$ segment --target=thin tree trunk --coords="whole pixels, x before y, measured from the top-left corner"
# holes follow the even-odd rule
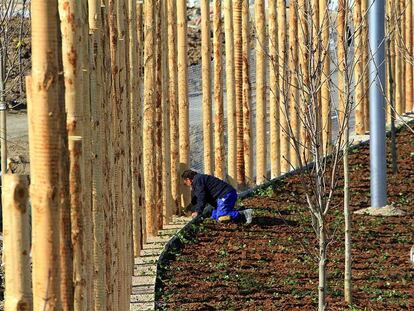
[[[345,0],[339,0],[338,5],[338,16],[337,33],[338,41],[337,39],[338,61],[338,88],[339,92],[338,113],[338,126],[341,130],[345,120],[345,102],[346,104],[345,95],[345,76],[346,64],[345,49],[346,39],[345,41],[346,31],[346,23]]]
[[[202,43],[202,76],[203,98],[203,126],[204,160],[204,174],[212,174],[214,171],[213,161],[212,122],[211,76],[211,64],[210,31],[210,11],[209,0],[203,0],[201,3],[201,25]]]
[[[323,220],[319,218],[319,273],[318,296],[318,311],[325,311],[327,308],[326,300],[327,292],[327,274],[326,265],[327,261],[326,254],[326,246],[327,248],[326,235]]]
[[[34,247],[32,251],[33,267],[33,310],[54,310],[61,307],[60,287],[59,250],[59,244],[60,228],[59,223],[60,199],[59,194],[61,150],[61,141],[64,136],[64,103],[59,101],[59,74],[61,70],[59,66],[59,57],[60,49],[58,45],[58,14],[57,1],[32,0],[32,12],[32,101],[35,105],[30,105],[28,118],[29,124],[31,175],[31,185],[30,192],[32,205],[33,241]],[[49,118],[52,113],[55,118]]]
[[[147,236],[153,236],[157,235],[156,215],[155,194],[155,189],[154,185],[155,181],[154,144],[155,103],[155,70],[154,47],[154,31],[153,27],[154,23],[154,2],[151,0],[146,0],[144,4],[144,32],[145,36],[144,41],[144,116],[143,124],[144,168],[145,197],[146,211],[146,220]]]
[[[253,164],[251,134],[251,88],[249,72],[250,62],[250,21],[249,0],[243,0],[242,15],[242,36],[243,68],[243,108],[243,141],[244,161],[246,182],[247,186],[251,186],[254,184],[253,177]]]
[[[347,119],[346,123],[344,136],[345,138],[345,142],[343,153],[344,177],[344,200],[345,238],[345,260],[344,283],[344,294],[345,302],[350,305],[352,304],[352,253],[351,255],[352,247],[352,221],[350,207],[350,196],[349,185],[350,181],[349,174],[349,151],[349,122]]]
[[[401,60],[401,76],[402,76],[401,80],[402,103],[401,102],[402,108],[402,113],[405,113],[406,99],[406,79],[405,60],[406,62],[405,56],[406,58],[405,51],[405,21],[406,1],[404,0],[398,0],[400,1],[399,26],[400,31],[399,36],[400,40],[399,45],[399,49]]]
[[[279,64],[278,45],[277,10],[276,8],[277,4],[277,0],[269,0],[269,57],[269,110],[270,114],[269,118],[270,126],[270,151],[271,173],[271,177],[272,179],[280,175],[280,128],[279,124],[280,120],[280,103],[278,87]]]
[[[244,164],[243,123],[243,62],[242,25],[242,0],[234,1],[233,11],[234,39],[234,55],[235,77],[234,81],[235,83],[235,98],[236,120],[236,158],[236,175],[237,185],[239,189],[243,189],[246,184],[245,171]]]
[[[287,112],[288,105],[287,98],[287,59],[286,22],[286,6],[284,0],[277,0],[277,12],[278,34],[278,44],[279,66],[279,106],[280,110],[279,114],[280,120],[280,139],[281,173],[287,173],[290,169],[289,161],[290,159],[289,152],[290,146],[289,142]]]
[[[266,180],[266,161],[267,157],[266,144],[266,65],[265,61],[267,50],[266,33],[265,24],[266,26],[265,11],[265,5],[263,0],[257,0],[255,3],[255,14],[256,36],[257,40],[255,50],[256,48],[256,184],[263,184]]]
[[[5,269],[5,299],[4,304],[5,310],[32,310],[31,266],[30,265],[30,221],[28,199],[28,176],[24,175],[4,174],[3,195],[3,236],[4,240],[3,249],[3,262]]]
[[[365,134],[363,102],[364,93],[362,80],[363,76],[363,65],[362,40],[362,29],[363,27],[361,9],[361,0],[355,0],[353,10],[354,30],[354,65],[355,69],[354,77],[356,85],[355,88],[355,131],[357,135],[361,135]]]
[[[228,182],[235,187],[237,186],[236,179],[236,173],[237,169],[236,164],[237,144],[236,131],[236,121],[235,98],[234,71],[234,46],[232,8],[233,1],[229,0],[224,0],[224,16],[225,38],[225,48],[226,70],[226,80],[227,126],[227,172]]]
[[[289,83],[289,117],[291,129],[292,132],[290,133],[291,139],[291,145],[295,146],[297,140],[299,140],[299,131],[300,125],[298,115],[298,86],[297,69],[298,57],[298,44],[297,40],[298,30],[296,26],[298,21],[297,14],[297,0],[291,0],[289,10],[289,57],[288,55],[289,63],[289,75],[288,79]],[[290,150],[290,160],[291,164],[295,169],[298,165],[299,161],[295,147],[291,147]]]
[[[169,95],[170,117],[170,129],[171,137],[170,135],[171,157],[171,191],[173,203],[173,211],[176,215],[181,210],[180,193],[179,159],[179,138],[178,115],[178,100],[177,93],[178,89],[177,66],[177,47],[176,40],[177,36],[176,13],[176,0],[167,0],[168,10],[168,44],[169,86]]]
[[[225,170],[224,145],[224,123],[223,94],[223,79],[222,48],[222,32],[221,9],[221,0],[215,0],[214,3],[213,34],[214,70],[214,103],[215,119],[214,126],[215,168],[215,176],[221,179],[225,179],[226,175]]]
[[[177,0],[177,37],[178,81],[181,81],[178,85],[179,124],[178,122],[179,130],[179,142],[180,146],[179,150],[180,174],[185,170],[189,168],[189,153],[190,149],[189,142],[189,113],[188,90],[188,73],[187,42],[187,1],[183,0]],[[181,201],[183,207],[187,207],[190,202],[190,189],[181,183],[181,192],[182,196]]]

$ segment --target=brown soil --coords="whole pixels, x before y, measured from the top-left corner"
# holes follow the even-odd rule
[[[157,303],[157,310],[317,310],[318,267],[315,261],[316,240],[309,218],[298,176],[294,176],[274,185],[274,189],[260,191],[257,195],[242,202],[246,207],[255,208],[255,219],[251,226],[233,224],[221,225],[208,220],[201,225],[193,241],[189,242],[163,272]],[[330,212],[331,228],[334,238],[329,247],[328,278],[329,286],[327,299],[329,310],[414,310],[414,266],[409,261],[409,253],[414,241],[414,192],[414,134],[404,129],[398,136],[398,175],[392,176],[390,170],[392,164],[388,163],[388,200],[406,212],[406,216],[392,217],[353,215],[353,309],[346,305],[343,298],[344,258],[342,199],[341,195],[342,177]],[[369,207],[369,146],[351,152],[350,158],[351,176],[351,210]]]

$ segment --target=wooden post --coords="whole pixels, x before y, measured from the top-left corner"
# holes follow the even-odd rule
[[[290,148],[290,159],[291,165],[294,169],[298,166],[299,162],[298,156],[296,151],[298,144],[295,142],[300,139],[299,134],[299,129],[300,125],[298,115],[298,79],[297,74],[298,52],[298,45],[297,40],[298,30],[296,26],[298,21],[297,16],[297,0],[291,0],[289,6],[289,53],[288,57],[289,63],[289,75],[288,79],[289,83],[289,116],[291,132],[290,131],[291,138],[290,138],[292,146],[297,145],[294,147]]]
[[[210,11],[209,0],[201,0],[201,29],[202,43],[201,41],[202,49],[202,77],[203,99],[203,135],[204,157],[204,174],[213,174],[214,170],[213,156],[212,115],[211,81],[211,70],[210,25]]]
[[[95,0],[88,0],[90,44],[89,46],[90,66],[90,94],[92,133],[92,152],[93,156],[92,165],[92,209],[93,231],[93,261],[94,265],[93,269],[94,273],[93,278],[93,294],[94,306],[96,311],[106,309],[105,302],[106,295],[104,250],[105,242],[105,234],[104,230],[105,226],[104,201],[103,174],[103,153],[105,141],[103,140],[102,129],[104,123],[102,110],[103,88],[102,64],[103,52],[101,42],[102,24],[100,2]]]
[[[362,21],[361,4],[361,0],[355,0],[353,8],[354,32],[354,64],[355,70],[354,70],[355,92],[355,131],[357,135],[361,135],[365,134],[363,102],[363,96],[364,98],[363,89],[363,66],[362,39],[362,31],[363,25]]]
[[[83,159],[84,163],[83,181],[82,185],[83,187],[84,203],[83,207],[85,212],[84,216],[85,244],[85,262],[86,276],[85,281],[87,308],[93,309],[93,247],[94,243],[93,238],[92,207],[92,149],[91,140],[92,136],[91,111],[91,105],[90,101],[91,97],[90,76],[91,72],[90,64],[89,47],[88,0],[80,0],[78,4],[80,20],[79,29],[82,39],[78,42],[80,51],[79,55],[81,59],[82,85],[82,91],[81,95],[83,108],[83,116],[84,124],[82,136]]]
[[[279,66],[279,104],[280,110],[279,114],[280,120],[280,148],[281,174],[285,173],[290,170],[289,159],[290,161],[289,150],[290,148],[288,131],[287,112],[288,105],[287,96],[287,53],[286,30],[286,4],[284,0],[277,0],[277,12],[278,34],[278,44]]]
[[[369,67],[369,56],[368,33],[368,0],[361,0],[361,8],[363,23],[362,33],[363,55],[363,66],[364,70],[363,75],[364,103],[363,101],[364,121],[364,126],[366,131],[369,131]]]
[[[162,145],[163,163],[162,167],[163,175],[162,177],[163,181],[163,223],[166,224],[170,223],[172,219],[172,213],[171,180],[171,161],[170,157],[171,153],[170,144],[170,105],[168,91],[169,68],[168,67],[168,43],[167,2],[162,0],[161,27],[162,57],[162,109],[163,113],[162,126],[163,130],[162,139]]]
[[[153,236],[157,235],[156,215],[155,194],[155,186],[154,139],[155,107],[155,79],[154,38],[154,4],[153,0],[146,0],[144,4],[144,67],[144,109],[143,132],[144,160],[144,174],[145,194],[146,216],[146,220],[147,236]]]
[[[401,65],[402,83],[401,88],[402,86],[402,97],[403,95],[401,106],[402,104],[402,113],[405,113],[406,99],[406,76],[405,63],[406,59],[405,50],[406,45],[405,40],[405,21],[406,1],[404,0],[400,0],[400,10],[399,25],[400,33],[399,35],[400,39],[399,48],[401,56]]]
[[[20,175],[4,174],[3,177],[4,182],[3,187],[3,206],[2,210],[3,214],[3,262],[5,269],[5,310],[32,310],[31,268],[30,263],[30,219],[28,203],[28,176]]]
[[[72,237],[73,249],[73,262],[74,294],[74,310],[86,310],[88,302],[86,283],[87,271],[86,258],[85,254],[87,245],[85,243],[86,238],[85,235],[86,234],[84,225],[85,217],[83,194],[83,172],[82,168],[83,160],[83,156],[82,137],[78,136],[69,136],[68,144],[70,157],[70,182],[71,204]]]
[[[215,118],[214,127],[215,167],[215,176],[221,179],[225,179],[226,175],[225,170],[224,141],[224,127],[223,88],[223,81],[222,48],[222,32],[221,9],[221,0],[214,0],[213,35],[214,69],[214,104]]]
[[[330,64],[331,60],[330,53],[329,32],[330,20],[328,5],[328,0],[319,0],[319,25],[321,33],[321,42],[322,48],[321,53],[321,60],[323,64],[321,82],[321,109],[322,117],[321,121],[322,125],[322,138],[323,146],[322,150],[327,154],[331,152],[332,142],[332,122],[331,115],[330,80]]]
[[[176,13],[176,0],[167,0],[168,12],[168,55],[169,77],[169,81],[168,85],[169,89],[170,123],[170,137],[171,159],[171,192],[173,204],[173,213],[177,214],[181,210],[180,189],[179,158],[179,138],[178,115],[178,100],[177,93],[178,89],[177,62],[177,49],[176,40],[177,36]]]
[[[140,197],[141,193],[140,180],[141,169],[140,164],[140,150],[142,147],[140,143],[141,128],[140,123],[141,104],[140,73],[141,60],[138,43],[138,30],[141,26],[137,15],[142,14],[142,11],[139,11],[135,1],[129,0],[128,5],[129,35],[129,61],[130,83],[130,125],[131,155],[132,194],[132,205],[133,247],[134,257],[138,257],[142,246],[141,206]]]
[[[163,205],[162,207],[163,199],[163,173],[162,162],[163,164],[162,143],[163,128],[162,125],[163,114],[162,105],[162,53],[163,55],[161,36],[161,12],[162,14],[161,5],[162,0],[157,0],[155,10],[156,14],[155,17],[156,21],[155,25],[156,31],[155,55],[156,67],[156,109],[155,144],[156,166],[155,172],[156,174],[155,182],[156,190],[156,198],[157,220],[157,226],[160,231],[163,227]]]
[[[406,50],[405,63],[405,112],[411,112],[413,105],[413,73],[412,69],[413,67],[412,54],[413,49],[412,16],[412,6],[413,8],[412,0],[406,1],[405,14],[405,46]],[[411,62],[409,61],[411,57]]]
[[[300,103],[298,109],[302,116],[300,131],[300,140],[303,146],[300,148],[301,160],[303,164],[308,163],[310,156],[310,148],[308,131],[305,125],[304,118],[307,108],[310,103],[309,88],[309,72],[308,68],[309,60],[309,47],[311,42],[309,38],[308,20],[309,16],[309,3],[305,0],[299,0],[298,5],[298,52],[300,71],[298,82],[300,90],[298,98]]]
[[[244,155],[245,177],[247,186],[251,186],[254,184],[253,175],[253,161],[252,152],[251,129],[251,88],[249,72],[250,62],[250,19],[249,0],[243,0],[242,15],[242,36],[243,68],[243,108],[243,149]]]
[[[338,125],[341,129],[345,121],[344,119],[346,99],[345,98],[345,73],[346,67],[345,50],[346,20],[346,7],[345,0],[339,0],[338,5],[338,15],[337,34],[338,42],[337,40],[338,58],[338,88],[339,92],[338,111]]]
[[[32,18],[32,81],[31,85],[32,97],[31,102],[37,104],[30,105],[28,113],[29,127],[31,174],[31,186],[30,191],[32,206],[33,242],[32,256],[33,260],[33,310],[53,310],[61,308],[59,254],[60,236],[59,215],[61,198],[59,192],[61,156],[61,141],[65,137],[64,114],[64,104],[59,99],[59,75],[62,69],[59,65],[59,55],[61,51],[58,45],[58,10],[56,1],[35,0],[31,2]]]
[[[266,161],[267,157],[266,144],[266,65],[265,59],[267,52],[266,31],[265,27],[266,23],[264,3],[263,0],[255,1],[255,14],[256,36],[257,40],[255,50],[256,48],[256,184],[261,184],[265,182],[267,174]]]
[[[244,189],[246,183],[244,163],[243,124],[243,89],[243,60],[242,58],[243,54],[242,47],[243,49],[242,40],[242,0],[234,1],[233,12],[234,38],[234,57],[235,79],[234,78],[235,86],[236,133],[236,181],[239,189]]]
[[[189,153],[190,149],[189,142],[189,113],[188,90],[188,66],[187,43],[187,0],[177,0],[177,43],[178,65],[178,81],[181,81],[178,85],[179,122],[178,124],[179,128],[179,142],[180,146],[179,150],[180,174],[185,170],[189,168]],[[185,207],[190,203],[190,189],[181,183],[180,182],[182,195],[181,202],[182,206]]]
[[[277,4],[276,0],[269,0],[269,56],[269,99],[270,115],[269,119],[270,123],[270,151],[271,173],[271,177],[272,179],[280,175],[280,128],[279,124],[280,120],[279,112],[279,97],[278,87],[279,63],[278,46],[277,9]]]
[[[224,16],[225,38],[225,48],[226,70],[226,91],[227,113],[227,155],[228,153],[227,162],[227,174],[228,182],[235,187],[237,186],[236,179],[236,158],[237,152],[236,121],[235,98],[234,71],[234,46],[232,10],[232,1],[228,0],[224,0]]]
[[[402,68],[403,64],[402,63],[402,55],[400,47],[401,45],[401,27],[400,29],[401,21],[400,22],[401,14],[401,9],[400,4],[402,3],[398,0],[396,4],[395,19],[396,27],[395,44],[396,64],[395,81],[396,95],[395,99],[396,101],[395,107],[398,114],[403,114],[403,90],[402,83],[403,85]]]

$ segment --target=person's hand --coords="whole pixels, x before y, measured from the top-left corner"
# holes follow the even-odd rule
[[[192,218],[196,218],[198,216],[198,212],[193,212],[192,214]]]

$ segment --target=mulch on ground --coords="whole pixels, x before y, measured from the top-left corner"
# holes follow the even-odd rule
[[[157,310],[312,310],[317,308],[318,267],[315,258],[317,243],[303,195],[303,190],[298,176],[292,176],[276,184],[271,188],[260,191],[253,197],[244,200],[242,204],[255,210],[255,218],[252,225],[220,224],[207,220],[200,226],[199,230],[162,272],[157,301]],[[409,214],[393,217],[353,215],[353,308],[346,305],[343,298],[344,248],[342,182],[342,169],[339,170],[340,178],[330,214],[333,239],[329,246],[328,279],[328,310],[414,310],[414,266],[409,260],[409,252],[414,243],[414,133],[403,129],[398,135],[398,175],[391,175],[391,158],[388,156],[388,200]],[[351,200],[351,209],[356,210],[370,206],[369,149],[368,145],[359,149],[355,149],[350,156]]]

